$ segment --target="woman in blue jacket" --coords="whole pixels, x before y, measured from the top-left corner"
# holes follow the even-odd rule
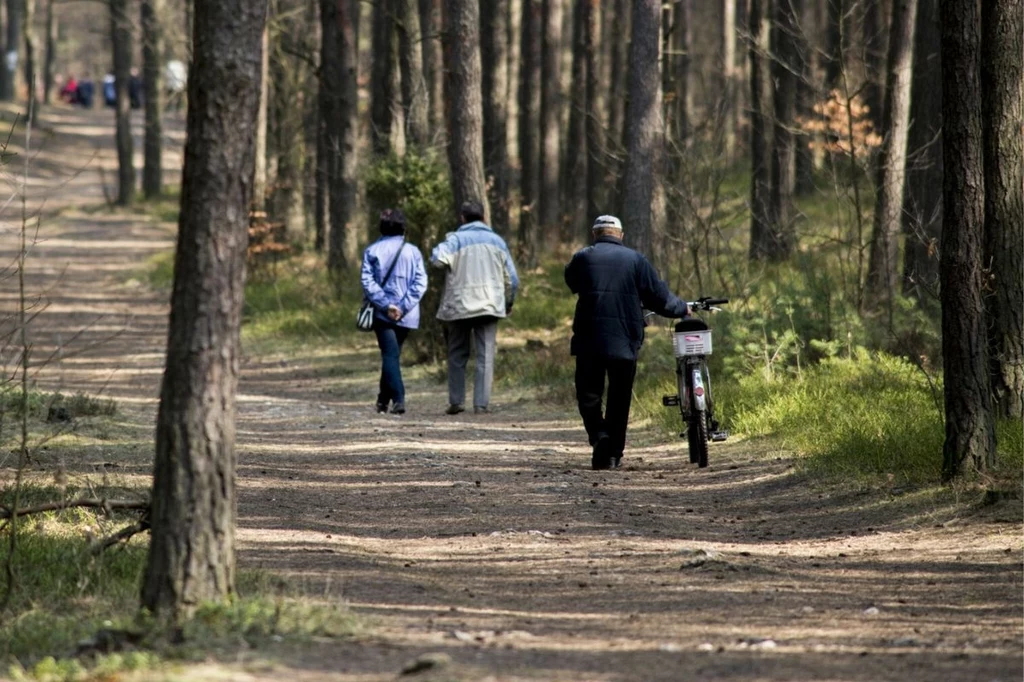
[[[380,414],[389,411],[394,414],[405,414],[405,390],[400,367],[401,349],[410,330],[418,328],[420,316],[420,301],[427,288],[427,277],[421,253],[416,246],[405,242],[405,218],[400,210],[387,209],[381,213],[379,227],[382,236],[364,250],[361,272],[361,282],[365,297],[373,304],[375,311],[373,327],[381,353],[382,363],[379,391],[375,407]]]

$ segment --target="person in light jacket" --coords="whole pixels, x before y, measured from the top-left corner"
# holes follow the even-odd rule
[[[420,301],[427,288],[427,277],[421,253],[417,247],[405,242],[405,218],[401,211],[389,209],[381,212],[379,226],[381,237],[364,250],[361,272],[361,282],[365,297],[372,303],[375,309],[373,327],[381,353],[382,363],[379,391],[376,402],[377,413],[386,413],[390,407],[391,414],[405,414],[405,389],[401,374],[400,357],[402,347],[410,330],[418,328],[420,317]],[[393,262],[395,267],[388,278],[384,281]]]
[[[446,279],[437,318],[446,323],[449,400],[446,414],[453,415],[464,411],[466,369],[472,341],[476,349],[476,370],[473,401],[475,414],[488,413],[493,374],[498,320],[507,316],[511,312],[519,284],[517,272],[506,242],[483,222],[483,207],[479,201],[467,201],[460,208],[461,227],[433,249],[430,261],[433,266],[445,269]]]

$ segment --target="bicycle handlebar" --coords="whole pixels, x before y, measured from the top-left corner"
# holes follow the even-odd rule
[[[687,303],[690,308],[694,310],[709,310],[713,306],[725,304],[729,302],[729,298],[720,298],[702,297],[696,301],[688,302]]]

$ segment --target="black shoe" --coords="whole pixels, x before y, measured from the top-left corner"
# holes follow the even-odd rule
[[[450,404],[445,411],[446,414],[451,415],[455,415],[463,412],[466,410],[462,404]]]
[[[610,463],[610,469],[617,469],[621,467],[621,463],[622,457],[612,457]]]
[[[376,406],[375,405],[377,413],[385,413],[388,411],[388,407],[386,403],[378,402],[377,401]]]
[[[406,411],[404,403],[397,402],[392,405],[391,413],[399,415],[404,414]]]
[[[605,470],[611,467],[612,458],[609,452],[610,446],[610,439],[608,435],[603,433],[599,435],[593,448],[592,459],[592,470]]]
[[[489,414],[489,410],[487,406],[474,406],[474,414]]]

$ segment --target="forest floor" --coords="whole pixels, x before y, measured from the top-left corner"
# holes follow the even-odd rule
[[[707,470],[693,468],[682,441],[667,443],[642,428],[634,429],[622,470],[593,473],[580,420],[571,406],[538,402],[532,394],[496,389],[492,414],[445,416],[446,387],[423,372],[411,372],[405,416],[378,415],[373,408],[379,359],[371,336],[350,349],[311,340],[308,352],[244,356],[238,395],[238,560],[241,568],[263,568],[297,583],[312,598],[344,602],[366,625],[352,638],[290,642],[145,674],[138,678],[196,680],[596,680],[890,680],[1016,682],[1024,676],[1021,501],[968,505],[953,493],[819,485],[797,472],[790,456],[753,441],[715,444]],[[149,257],[173,247],[173,225],[135,214],[104,209],[102,182],[114,183],[111,112],[46,109],[28,172],[31,203],[48,202],[26,270],[28,290],[46,304],[29,328],[35,358],[52,357],[36,374],[39,387],[113,398],[119,404],[119,433],[133,435],[135,446],[110,448],[94,441],[58,462],[75,481],[115,477],[125,485],[147,486],[168,313],[167,292],[154,292],[134,278]],[[15,203],[4,208],[0,251],[6,260],[15,250]],[[6,278],[0,288],[0,309],[10,311],[16,298],[16,280]],[[183,141],[180,123],[168,126],[169,147]],[[9,480],[11,461],[0,459],[0,479]],[[418,658],[423,672],[400,672]],[[179,152],[166,160],[171,170],[181,161]]]

